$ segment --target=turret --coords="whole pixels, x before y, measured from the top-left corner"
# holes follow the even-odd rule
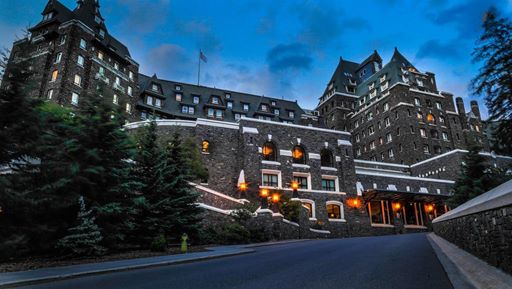
[[[478,102],[476,100],[472,100],[470,103],[472,113],[480,120],[481,119],[481,115],[480,114]]]
[[[456,100],[456,105],[459,116],[461,116],[465,117],[465,111],[463,99],[461,97],[457,97]]]

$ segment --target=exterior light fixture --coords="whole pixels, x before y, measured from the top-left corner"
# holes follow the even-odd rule
[[[269,194],[270,194],[268,189],[261,189],[259,195],[261,198],[261,209],[267,209],[268,207],[268,200]]]
[[[426,204],[425,207],[426,212],[429,213],[433,212],[434,208],[435,207],[431,204]]]
[[[277,203],[280,201],[280,195],[278,193],[274,193],[273,195],[272,193],[272,202],[276,204]]]
[[[357,198],[352,198],[347,200],[348,205],[353,208],[359,208],[361,205],[361,201]]]
[[[295,181],[294,180],[291,184],[291,188],[294,190],[298,190],[299,188],[299,183]]]
[[[298,182],[296,181],[292,181],[291,186],[291,187],[293,191],[292,195],[292,199],[297,199],[299,198],[298,191],[298,190],[300,186]]]
[[[269,195],[269,190],[267,189],[262,189],[260,192],[260,197],[265,198],[267,198]]]
[[[248,187],[247,183],[243,182],[239,184],[239,190],[242,191],[246,191]]]
[[[402,205],[398,202],[394,202],[392,205],[393,210],[396,211],[400,210],[401,206]]]

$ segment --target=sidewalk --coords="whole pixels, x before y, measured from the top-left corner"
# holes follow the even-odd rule
[[[190,262],[230,256],[250,253],[255,251],[253,248],[257,247],[284,244],[305,241],[308,239],[302,239],[300,240],[292,240],[240,245],[222,246],[206,248],[210,251],[172,255],[151,257],[132,259],[102,262],[58,267],[45,268],[27,271],[0,273],[0,288],[10,288],[10,287],[70,278],[89,275],[115,272],[156,266],[160,266]]]
[[[459,248],[455,245],[438,236],[430,232],[427,236],[435,252],[443,266],[455,289],[512,289],[512,276],[509,275],[479,259],[467,252]]]
[[[0,273],[0,288],[7,288],[11,287],[55,280],[95,274],[106,273],[157,266],[168,265],[209,259],[242,254],[251,253],[255,249],[249,249],[244,245],[237,245],[233,246],[225,246],[206,248],[210,251],[182,254],[142,258],[123,260],[111,261],[99,263],[94,263],[57,267],[46,268],[27,271]]]

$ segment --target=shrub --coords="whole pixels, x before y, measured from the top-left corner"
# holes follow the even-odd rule
[[[161,234],[154,239],[153,240],[150,245],[150,250],[156,252],[156,251],[161,252],[162,252],[166,251],[167,247],[167,241],[164,235],[162,234]]]

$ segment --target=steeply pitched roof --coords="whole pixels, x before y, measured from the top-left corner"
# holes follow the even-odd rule
[[[220,102],[217,108],[225,110],[223,121],[236,121],[235,117],[235,113],[243,114],[249,117],[257,118],[259,115],[271,117],[273,121],[292,121],[297,124],[300,122],[301,115],[305,114],[304,110],[300,107],[296,101],[292,101],[264,96],[260,96],[246,93],[185,83],[159,79],[155,74],[151,77],[141,74],[139,76],[139,83],[141,94],[152,94],[151,87],[153,83],[159,85],[162,91],[158,93],[161,97],[165,98],[163,107],[159,109],[145,104],[141,98],[138,105],[145,108],[150,111],[154,109],[157,111],[170,117],[191,118],[205,118],[204,110],[209,107],[214,107],[210,102],[211,97],[215,96],[219,97]],[[195,107],[195,113],[192,115],[182,113],[182,105]],[[268,105],[269,111],[265,112],[260,109],[262,104]],[[193,103],[193,96],[199,96],[200,98],[198,105]],[[176,93],[182,93],[182,99],[180,102],[176,101]],[[249,104],[249,111],[243,111],[243,104]],[[233,104],[232,108],[228,109],[226,104],[230,100]],[[294,117],[290,118],[287,111],[294,111]],[[280,109],[280,115],[274,115],[274,109]],[[176,90],[176,86],[181,86],[181,90]],[[226,98],[226,94],[230,95],[229,99]],[[275,101],[275,106],[271,105]]]

